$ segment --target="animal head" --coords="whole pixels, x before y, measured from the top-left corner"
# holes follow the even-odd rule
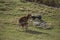
[[[31,18],[31,14],[28,14],[27,17],[30,18]]]

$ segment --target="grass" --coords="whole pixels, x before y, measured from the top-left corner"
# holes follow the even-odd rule
[[[0,8],[2,7],[3,10],[0,10],[0,40],[60,40],[60,9],[51,7],[45,5],[40,5],[36,3],[28,2],[26,3],[20,2],[19,0],[16,1],[16,0],[13,0],[13,1],[11,0],[11,2],[9,1],[6,2],[4,1],[4,2],[0,3],[0,6],[2,6]],[[18,24],[18,21],[20,17],[24,16],[24,15],[27,15],[28,13],[31,13],[31,14],[41,14],[42,15],[42,19],[48,23],[51,23],[51,27],[53,27],[53,29],[47,29],[47,30],[41,29],[41,28],[37,28],[32,26],[29,26],[29,30],[27,32],[22,32],[20,31],[20,28],[17,30],[18,27],[17,23]],[[6,5],[6,4],[9,4],[9,5]],[[2,1],[2,0],[1,1]],[[12,3],[11,2],[12,2]],[[10,3],[11,3],[11,4]],[[9,9],[9,10],[8,10]]]

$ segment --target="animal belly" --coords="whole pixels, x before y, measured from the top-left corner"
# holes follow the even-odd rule
[[[45,29],[46,27],[46,23],[42,22],[40,25],[41,27]]]
[[[20,24],[27,24],[27,22],[20,22]]]
[[[40,24],[40,22],[33,22],[33,26],[39,26]]]

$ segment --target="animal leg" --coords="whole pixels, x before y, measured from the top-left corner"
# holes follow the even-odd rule
[[[25,25],[25,29],[27,32],[28,28],[28,25]]]

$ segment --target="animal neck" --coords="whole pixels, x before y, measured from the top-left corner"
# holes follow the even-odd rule
[[[27,19],[29,19],[29,16],[27,16]]]
[[[27,19],[29,19],[31,15],[32,14],[28,14],[27,17]]]

